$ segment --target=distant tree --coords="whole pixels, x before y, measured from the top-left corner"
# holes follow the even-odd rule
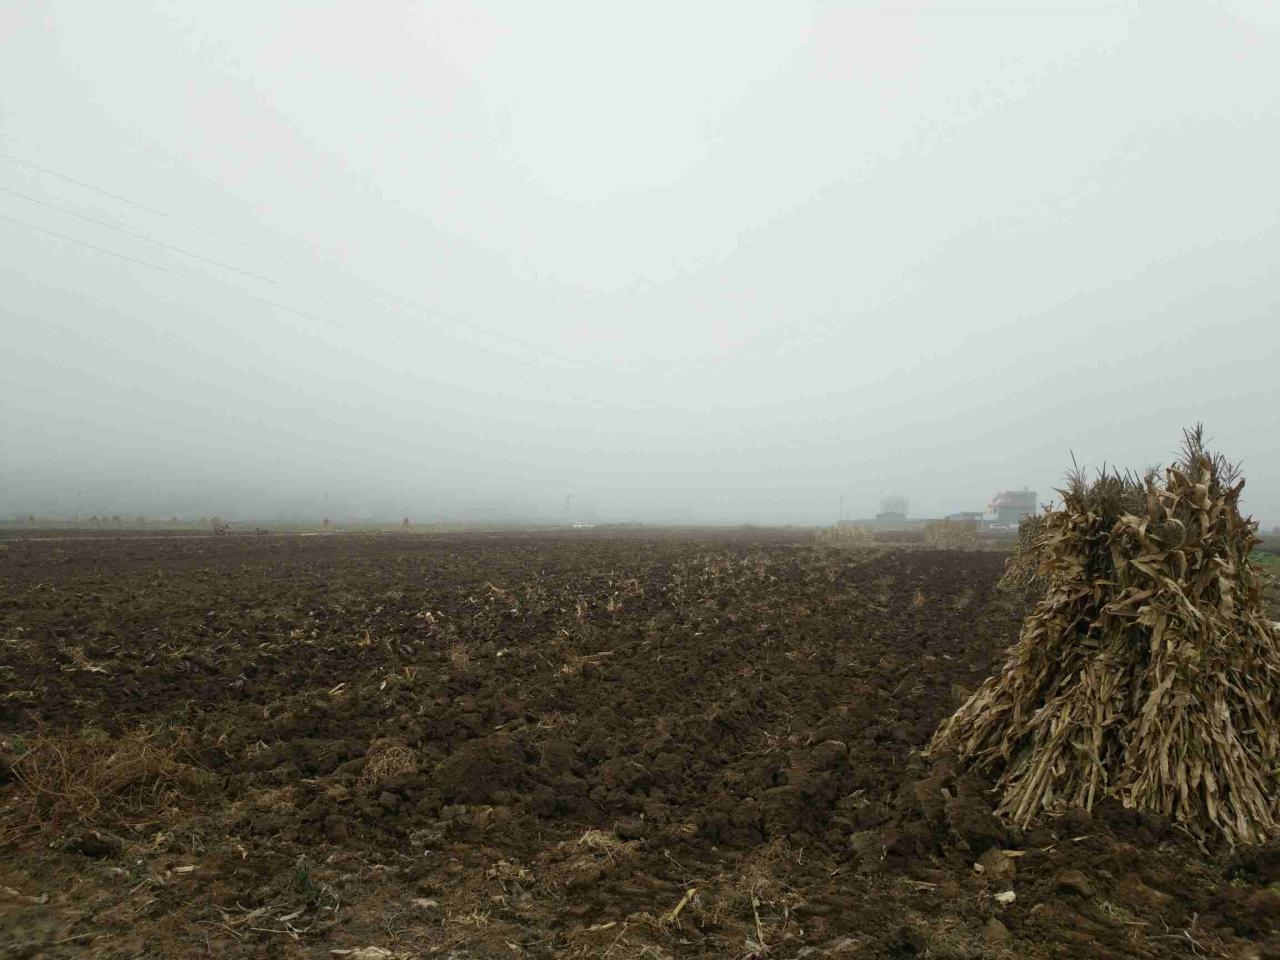
[[[407,516],[402,519],[401,529],[406,530],[410,530],[410,522]]]
[[[906,497],[898,495],[884,497],[880,503],[880,512],[900,514],[904,516],[908,513],[909,502]]]
[[[326,528],[330,528],[330,521],[327,516],[322,519],[322,527]]]
[[[29,525],[35,525],[36,519],[33,514],[28,514],[27,521]]]
[[[180,522],[178,516],[172,516],[168,519],[171,526],[177,526]]]

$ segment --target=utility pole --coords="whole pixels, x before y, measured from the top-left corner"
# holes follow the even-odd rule
[[[840,505],[839,520],[842,525],[845,519],[844,504],[844,496],[842,493],[840,496]]]

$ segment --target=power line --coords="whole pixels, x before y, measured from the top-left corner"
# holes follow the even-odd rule
[[[294,293],[304,295],[354,313],[377,319],[385,319],[384,315],[375,313],[361,307],[302,288],[212,257],[207,256],[167,242],[70,209],[64,206],[0,185],[0,191],[73,217],[221,268],[227,269]],[[566,359],[543,351],[523,341],[483,328],[470,326],[474,330],[546,358],[568,363]]]
[[[80,219],[198,260],[240,273],[249,277],[359,313],[364,312],[361,308],[294,286],[220,260],[202,255],[178,246],[75,211],[62,206],[0,185],[0,191]]]
[[[5,152],[0,151],[0,157],[43,173],[67,181],[115,200],[219,238],[225,241],[244,246],[251,246],[247,242],[223,234],[217,231],[104,189],[50,169]]]
[[[92,191],[117,201],[249,249],[262,249],[260,245],[230,236],[219,231],[95,185],[48,168],[1,150],[0,157]],[[190,256],[234,270],[275,285],[311,296],[367,316],[385,319],[384,315],[373,313],[263,276],[186,250],[140,234],[78,214],[42,200],[34,201],[102,225]],[[572,368],[584,369],[583,364],[543,347],[471,322],[459,323],[453,321],[456,325],[527,350],[532,355],[553,360]],[[379,292],[387,299],[430,317],[435,312],[425,305],[396,295]],[[355,329],[325,317],[281,305],[285,309],[301,316],[316,316],[326,322],[344,329]],[[646,405],[651,410],[680,413],[677,408],[651,402]],[[492,356],[511,359],[508,355],[486,349],[472,341],[471,346]],[[255,296],[228,284],[228,288],[265,303],[275,305],[275,301]],[[610,407],[593,398],[575,397],[583,402],[596,406]],[[325,266],[312,259],[305,261],[292,257],[284,257],[294,262]],[[94,247],[112,256],[123,256],[107,249]],[[61,237],[72,242],[93,246],[70,237]],[[403,344],[404,342],[384,335],[384,339]],[[352,276],[339,268],[329,266],[327,268]],[[33,199],[15,191],[7,190],[26,199]],[[13,222],[27,226],[31,225],[6,217]],[[169,270],[177,276],[187,276],[176,271]],[[134,260],[145,265],[165,269],[140,261]],[[56,236],[62,236],[51,231],[43,231]],[[267,251],[276,257],[281,255],[272,251]],[[294,238],[293,243],[303,243]],[[205,280],[197,281],[208,285]]]
[[[130,198],[8,153],[0,151],[0,157],[94,192],[111,199],[186,226],[222,240],[245,248],[263,250],[262,245],[253,243]],[[315,267],[317,263],[314,257],[305,258],[283,254],[278,251],[267,250],[274,258]],[[284,237],[296,244],[305,245],[303,242],[291,237]],[[418,309],[429,311],[423,304],[412,304]]]
[[[297,315],[321,321],[354,333],[365,335],[366,331],[344,324],[329,317],[300,309],[252,293],[226,283],[196,276],[125,254],[0,213],[1,219],[40,233],[89,248],[98,252],[179,277],[208,287],[227,289],[254,300]],[[405,347],[410,345],[396,340]]]
[[[1,150],[0,157],[95,192],[107,197],[248,249],[262,249],[254,244],[122,195],[51,169]],[[136,237],[245,274],[272,284],[369,316],[382,316],[342,302],[256,274],[252,272],[179,248],[140,234],[131,234]],[[572,366],[581,366],[573,361],[523,340],[473,323],[466,323],[471,330],[525,349],[536,355]],[[125,233],[130,231],[82,215],[50,203],[9,190],[16,195]],[[434,312],[423,304],[390,294],[383,294],[386,298],[411,309],[429,315]],[[314,259],[304,261],[294,257],[284,257],[290,261],[316,266]]]
[[[268,306],[302,317],[319,321],[363,337],[371,335],[410,350],[420,350],[421,344],[413,344],[380,331],[366,331],[326,316],[294,307],[250,292],[225,282],[197,276],[126,254],[0,213],[0,219],[39,233],[88,248],[100,253],[178,277],[210,288],[227,290]],[[594,398],[568,392],[566,398],[602,409],[616,409],[616,405],[606,403]],[[476,350],[511,362],[512,357],[472,344]],[[672,413],[680,412],[665,405],[649,403],[649,409]]]

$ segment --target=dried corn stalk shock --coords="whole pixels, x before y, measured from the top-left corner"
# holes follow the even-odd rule
[[[1005,568],[997,588],[1029,599],[1043,592],[1045,583],[1038,574],[1042,555],[1042,536],[1044,529],[1044,517],[1040,515],[1024,517],[1018,527],[1018,544],[1005,564]]]
[[[999,812],[1024,826],[1036,815],[1114,797],[1128,807],[1168,815],[1202,839],[1216,835],[1231,843],[1253,843],[1280,836],[1278,816],[1280,638],[1262,610],[1259,582],[1247,556],[1257,542],[1256,523],[1238,510],[1243,481],[1232,464],[1206,451],[1200,427],[1186,433],[1180,457],[1160,475],[1154,469],[1143,478],[1104,472],[1090,483],[1078,472],[1069,476],[1060,507],[1045,514],[1039,540],[1045,592],[1023,625],[1002,669],[939,727],[927,751],[934,756],[957,752],[964,763],[997,776],[1002,797]]]
[[[971,550],[977,548],[977,527],[971,522],[954,520],[930,521],[925,527],[924,536],[926,545],[933,549],[956,550]]]

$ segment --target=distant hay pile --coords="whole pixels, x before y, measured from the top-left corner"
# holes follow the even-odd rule
[[[819,530],[817,534],[817,540],[823,544],[847,549],[866,548],[874,546],[876,542],[872,531],[862,526],[842,524]]]
[[[1006,561],[1004,571],[997,585],[1000,590],[1021,595],[1028,598],[1043,593],[1045,584],[1039,573],[1042,556],[1042,536],[1045,529],[1044,516],[1037,515],[1024,517],[1018,527],[1018,542],[1012,554]]]
[[[1044,515],[1039,540],[1047,591],[1026,620],[1002,670],[990,679],[937,731],[928,752],[935,755],[955,750],[968,765],[998,774],[1002,813],[1023,825],[1039,812],[1068,805],[1090,807],[1104,797],[1116,797],[1127,807],[1169,815],[1199,837],[1219,834],[1229,842],[1260,842],[1280,835],[1277,812],[1280,747],[1280,637],[1263,614],[1258,580],[1247,557],[1256,540],[1256,523],[1241,516],[1238,502],[1243,483],[1232,465],[1205,450],[1200,427],[1186,433],[1182,455],[1160,476],[1103,474],[1091,483],[1078,473],[1070,476],[1061,507]]]
[[[977,530],[972,522],[960,520],[936,520],[926,524],[924,535],[926,545],[933,549],[950,550],[971,550],[977,548]]]

